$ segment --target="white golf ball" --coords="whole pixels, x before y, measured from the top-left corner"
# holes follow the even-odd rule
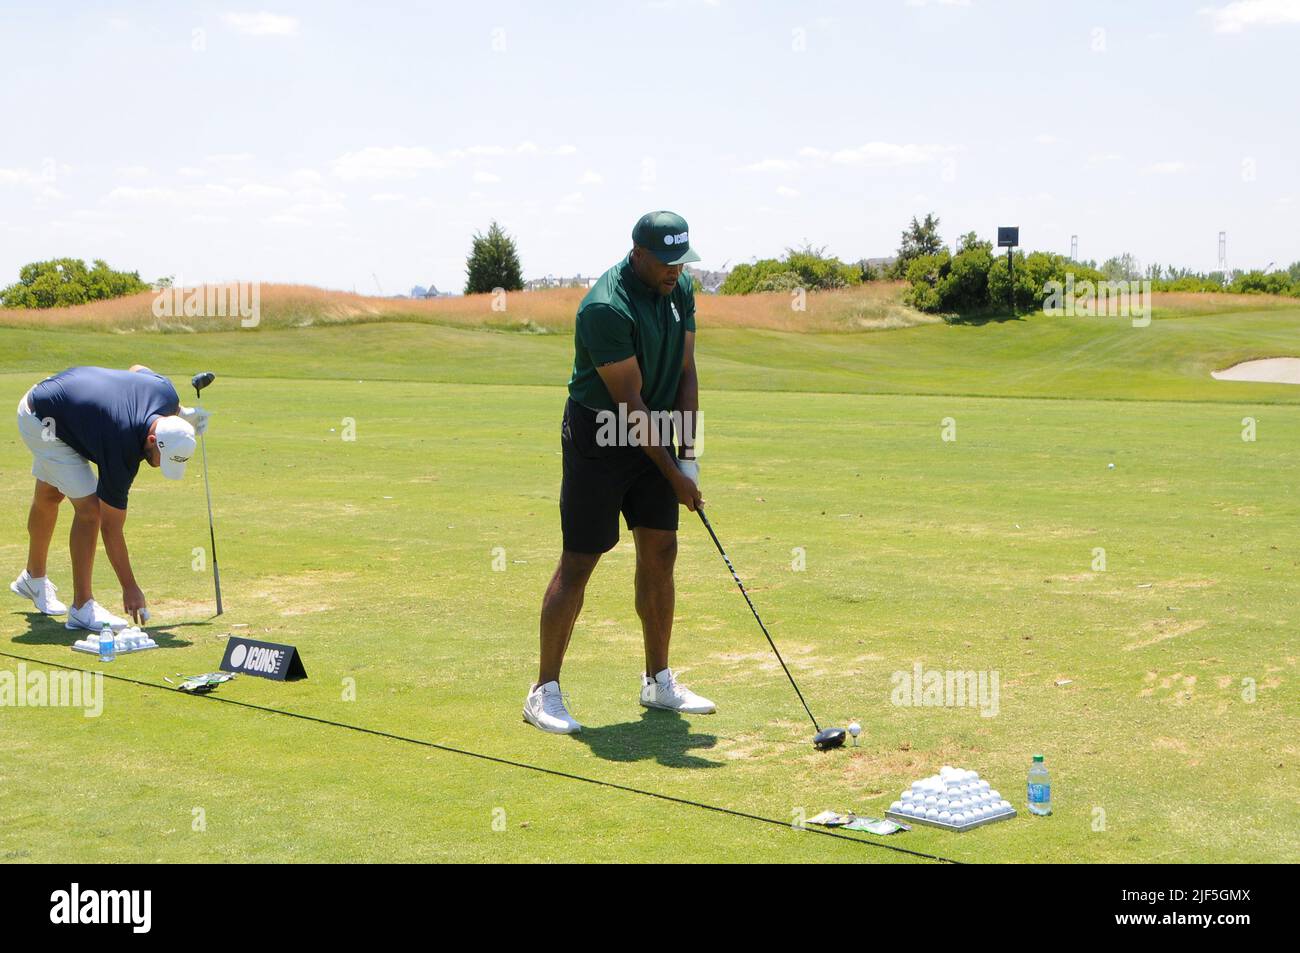
[[[861,731],[861,727],[858,723],[854,722],[849,724],[848,729],[849,733],[855,738],[858,737]]]
[[[940,810],[938,816],[939,820],[945,821],[949,821],[952,816],[951,812],[947,810]]]
[[[958,812],[953,817],[953,823],[957,825],[963,825],[967,823],[969,819],[967,812]]]
[[[925,805],[930,808],[937,807],[938,803],[938,798],[934,795],[928,795],[924,800]]]
[[[979,780],[976,785],[977,789],[981,791],[988,791],[990,788],[990,783],[984,780]]]
[[[929,820],[937,820],[939,816],[938,810],[934,808],[928,808],[925,813],[925,818]]]
[[[901,812],[903,808],[903,803],[900,801],[895,801],[890,805],[890,810],[894,812]]]
[[[993,801],[997,801],[1001,800],[1001,796],[999,792],[995,790],[989,790],[989,796]]]
[[[951,806],[951,802],[948,797],[940,796],[937,801],[937,806],[942,809],[947,808]]]
[[[1011,805],[1010,802],[1004,799],[999,802],[997,806],[1004,812],[1011,809]]]

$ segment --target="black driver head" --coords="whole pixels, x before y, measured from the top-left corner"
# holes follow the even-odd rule
[[[215,378],[215,374],[210,371],[206,372],[200,372],[192,377],[191,383],[197,394],[204,388],[212,383]]]
[[[820,730],[813,739],[814,746],[819,750],[826,751],[844,746],[846,731],[842,728],[831,727]]]

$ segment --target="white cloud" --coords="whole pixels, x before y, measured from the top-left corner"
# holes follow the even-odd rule
[[[549,150],[549,155],[560,156],[570,155],[578,153],[577,147],[571,144],[564,144]]]
[[[741,171],[766,173],[767,172],[789,172],[798,168],[798,163],[792,160],[768,158],[741,167]]]
[[[799,197],[801,193],[797,190],[786,186],[777,186],[776,193],[780,196],[788,198],[794,198]]]
[[[459,158],[466,155],[479,156],[497,156],[504,155],[507,151],[504,147],[495,145],[474,145],[461,150],[455,150],[452,155]]]
[[[477,184],[491,184],[501,182],[500,176],[484,171],[480,170],[473,173],[473,181]]]
[[[967,7],[971,5],[971,0],[905,0],[905,6],[917,8],[928,6],[933,2],[935,6],[960,7]]]
[[[262,224],[273,226],[280,226],[299,227],[311,225],[310,221],[297,216],[285,213],[279,213],[262,219]]]
[[[277,186],[271,186],[258,183],[250,183],[239,186],[240,195],[251,198],[278,198],[287,196],[289,191]]]
[[[421,171],[446,167],[446,160],[424,147],[372,147],[347,153],[334,160],[332,168],[335,175],[344,179],[378,179],[409,178]]]
[[[1221,33],[1241,33],[1248,27],[1290,24],[1300,24],[1300,0],[1238,0],[1221,7],[1202,10],[1213,18],[1215,31]]]
[[[371,201],[379,203],[389,203],[403,201],[407,198],[403,193],[391,192],[380,192],[375,193],[370,196]]]
[[[1050,145],[1057,144],[1060,140],[1056,135],[1049,133],[1041,133],[1035,136],[1035,142],[1044,145]]]
[[[1146,171],[1153,174],[1169,175],[1170,174],[1178,174],[1187,171],[1189,167],[1187,163],[1181,160],[1172,160],[1153,163],[1147,167]]]
[[[582,192],[574,192],[562,197],[555,207],[555,211],[562,214],[576,214],[583,211],[584,198]]]
[[[956,151],[954,147],[935,144],[900,144],[876,141],[854,148],[838,150],[831,155],[831,161],[838,164],[853,165],[864,165],[880,167],[915,165],[933,162],[941,156]]]
[[[181,196],[175,189],[159,187],[146,187],[118,186],[110,191],[103,201],[110,204],[164,202],[177,202]]]
[[[309,168],[300,168],[292,172],[289,176],[290,182],[301,187],[314,186],[320,186],[324,181],[324,176],[316,170]]]
[[[235,12],[224,14],[222,18],[227,25],[241,33],[254,36],[292,36],[298,34],[299,20],[294,17],[275,14],[264,11],[257,12]]]
[[[593,170],[586,170],[579,179],[578,184],[583,185],[600,185],[604,183],[604,178],[600,174]]]

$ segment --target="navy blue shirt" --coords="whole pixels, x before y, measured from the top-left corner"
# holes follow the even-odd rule
[[[118,509],[126,509],[129,490],[144,456],[144,445],[154,418],[176,414],[180,407],[178,394],[169,380],[148,370],[135,372],[95,367],[74,367],[41,381],[33,390],[29,403],[36,417],[54,420],[54,435],[98,467],[97,497]]]

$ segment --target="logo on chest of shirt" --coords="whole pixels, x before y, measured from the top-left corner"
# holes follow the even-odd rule
[[[676,323],[680,323],[681,319],[674,302],[670,302],[670,306],[675,322]]]

